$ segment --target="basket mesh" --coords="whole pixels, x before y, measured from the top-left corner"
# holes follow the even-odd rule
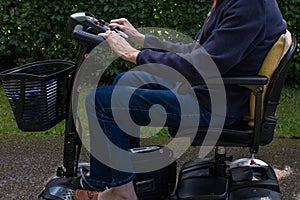
[[[74,68],[74,63],[62,60],[49,60],[45,61],[35,62],[2,72],[1,77],[4,89],[12,109],[19,128],[24,131],[43,131],[52,127],[65,118],[67,97],[69,81]]]

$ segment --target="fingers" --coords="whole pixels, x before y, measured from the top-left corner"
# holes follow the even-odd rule
[[[111,20],[109,26],[118,26],[121,30],[125,31],[131,28],[132,26],[129,21],[125,18],[121,18],[119,19],[115,19]]]
[[[121,18],[117,19],[114,19],[110,21],[111,24],[115,24],[122,25],[126,23],[130,23],[129,22],[126,18]]]
[[[120,28],[120,30],[126,30],[126,26],[115,23],[110,23],[109,26],[110,27],[116,26]]]
[[[118,35],[115,31],[111,31],[109,30],[103,33],[99,33],[98,36],[100,36],[106,39],[107,40],[108,39],[113,35]]]

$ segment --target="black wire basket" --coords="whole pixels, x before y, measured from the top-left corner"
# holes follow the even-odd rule
[[[64,60],[46,60],[44,61],[40,61],[27,64],[11,69],[2,72],[0,75],[3,85],[4,90],[12,109],[19,129],[23,131],[44,131],[49,129],[61,121],[66,118],[66,108],[68,96],[68,89],[70,85],[70,80],[75,66],[73,62]]]

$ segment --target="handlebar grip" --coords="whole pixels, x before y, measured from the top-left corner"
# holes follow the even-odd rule
[[[104,38],[97,35],[92,34],[87,32],[83,30],[83,26],[78,24],[79,25],[76,25],[71,35],[76,40],[86,45],[92,46],[96,46],[106,40]]]

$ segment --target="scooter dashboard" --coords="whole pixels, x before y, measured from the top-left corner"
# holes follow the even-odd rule
[[[103,37],[98,36],[99,33],[103,33],[109,30],[115,31],[116,32],[121,36],[126,39],[129,37],[123,32],[122,32],[118,26],[109,26],[109,23],[102,19],[94,17],[95,16],[90,13],[86,12],[78,12],[71,15],[70,15],[69,19],[67,23],[67,30],[70,35],[76,40],[80,43],[87,46],[96,46],[105,40]]]

